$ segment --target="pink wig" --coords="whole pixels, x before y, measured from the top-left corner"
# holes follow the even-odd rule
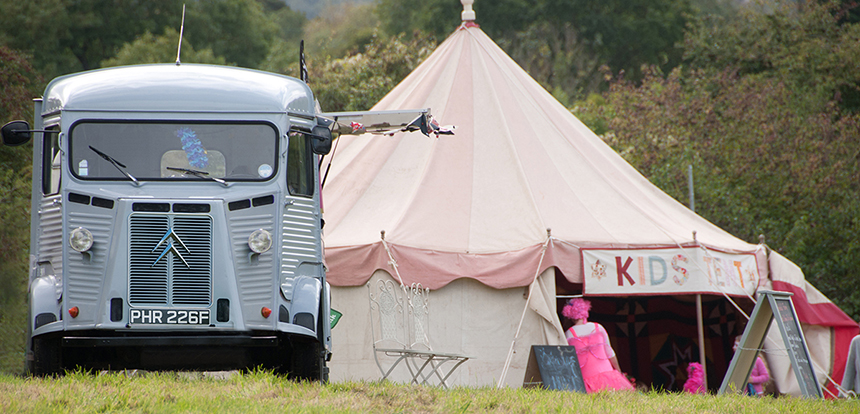
[[[705,394],[706,392],[703,385],[704,379],[704,372],[701,364],[696,362],[692,362],[688,364],[687,370],[688,378],[684,385],[684,390],[689,393],[696,394]]]
[[[580,298],[574,298],[569,301],[567,305],[563,309],[562,314],[567,318],[572,320],[583,319],[588,319],[589,311],[591,307],[591,302]]]

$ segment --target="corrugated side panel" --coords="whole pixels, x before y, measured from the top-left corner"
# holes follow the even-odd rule
[[[303,262],[319,263],[321,260],[318,252],[320,249],[316,234],[319,220],[314,213],[315,208],[312,200],[295,199],[294,203],[286,207],[283,217],[282,224],[283,237],[281,259],[281,273],[284,278],[282,286],[288,299],[291,298],[292,288],[292,282],[296,274],[297,267]]]
[[[39,251],[38,261],[50,261],[54,269],[57,276],[62,276],[63,267],[62,260],[62,245],[63,241],[62,228],[62,223],[61,194],[42,198],[39,216],[40,220]]]
[[[239,294],[244,306],[271,304],[274,291],[274,261],[272,252],[274,248],[268,252],[258,255],[251,262],[248,238],[252,232],[258,229],[265,229],[274,235],[274,215],[270,212],[261,211],[269,208],[253,208],[232,213],[229,217],[229,225],[231,236],[231,245],[235,260],[235,268],[238,281]]]
[[[69,212],[69,231],[79,227],[87,228],[93,235],[94,242],[88,256],[70,249],[67,273],[67,293],[69,301],[77,303],[96,303],[103,287],[106,262],[109,252],[109,246],[113,224],[113,215],[76,212]],[[92,315],[80,315],[83,317]]]

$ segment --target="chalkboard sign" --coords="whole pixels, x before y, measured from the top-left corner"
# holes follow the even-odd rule
[[[770,295],[771,306],[774,310],[774,315],[783,337],[790,360],[804,396],[809,397],[823,397],[821,389],[813,370],[812,361],[792,302],[790,297],[775,297]]]
[[[721,394],[731,390],[737,391],[745,389],[748,378],[771,324],[775,320],[782,336],[792,367],[804,396],[823,398],[822,391],[814,373],[812,362],[791,298],[792,294],[787,292],[765,291],[760,291],[760,296],[744,332],[719,391]]]
[[[576,391],[584,393],[586,392],[575,347],[571,346],[546,346],[532,345],[523,385],[525,388],[540,386],[547,389]]]

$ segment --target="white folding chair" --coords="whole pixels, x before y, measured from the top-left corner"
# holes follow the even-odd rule
[[[407,300],[410,341],[409,347],[413,353],[407,356],[409,360],[406,364],[411,365],[413,374],[413,383],[427,384],[435,376],[439,381],[439,385],[448,388],[447,380],[461,364],[471,358],[461,354],[434,351],[430,343],[429,324],[429,289],[425,288],[419,283],[414,283],[407,291]],[[451,361],[453,365],[446,371],[443,365]]]
[[[376,284],[376,291],[372,288],[372,283],[368,283],[371,314],[371,328],[373,339],[374,358],[383,376],[382,380],[387,379],[397,365],[406,359],[410,352],[407,345],[407,336],[404,321],[404,310],[401,287],[392,281],[379,280]],[[380,359],[381,355],[395,358],[386,369]]]

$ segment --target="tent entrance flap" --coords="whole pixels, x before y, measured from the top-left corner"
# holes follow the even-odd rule
[[[589,320],[601,324],[606,329],[622,370],[627,374],[635,378],[637,384],[668,391],[682,391],[688,362],[702,362],[700,355],[696,297],[691,295],[678,296],[636,296],[623,298],[611,297],[587,297],[592,303]],[[747,319],[722,296],[702,295],[702,308],[708,383],[711,388],[719,385],[733,355],[732,347],[735,336],[740,335]],[[751,309],[753,304],[744,299],[739,302],[742,307]],[[567,299],[559,299],[557,302],[559,313]],[[572,322],[565,320],[562,325],[567,330]]]

